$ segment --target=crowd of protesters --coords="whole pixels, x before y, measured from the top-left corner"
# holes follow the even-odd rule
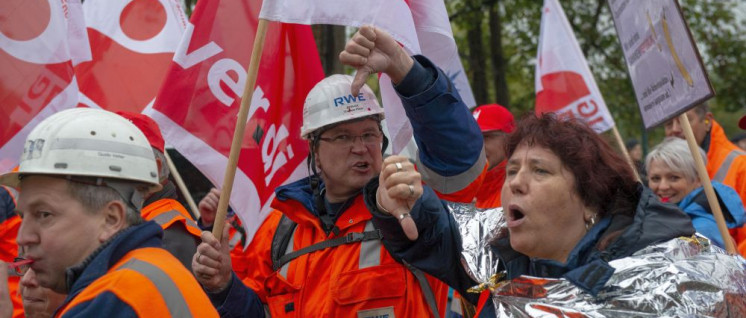
[[[340,62],[357,70],[356,76],[332,75],[318,83],[306,96],[301,134],[310,147],[307,178],[276,188],[271,212],[247,245],[240,220],[231,212],[220,239],[211,233],[221,192],[214,188],[199,202],[200,218],[196,220],[178,200],[178,191],[169,178],[163,138],[156,123],[145,115],[79,108],[60,112],[45,119],[29,134],[18,168],[0,177],[0,317],[215,317],[448,317],[449,286],[461,296],[465,316],[486,317],[528,315],[564,310],[596,315],[623,312],[632,315],[693,315],[746,314],[746,260],[722,251],[729,239],[746,255],[746,153],[729,140],[705,103],[686,113],[715,189],[731,236],[721,237],[677,118],[664,124],[666,139],[643,158],[637,142],[626,143],[635,167],[581,121],[559,119],[551,114],[522,116],[517,121],[505,107],[493,103],[469,110],[446,75],[424,56],[410,56],[389,34],[368,25],[356,32],[340,54]],[[388,143],[381,126],[385,115],[372,90],[364,82],[373,73],[387,73],[403,104],[419,150],[415,158],[383,155]],[[467,205],[474,211],[488,211],[503,220],[497,228],[482,228],[479,232],[495,234],[479,256],[494,259],[496,272],[487,289],[469,290],[482,283],[461,259],[467,234],[450,211],[452,203]],[[685,268],[665,277],[675,286],[660,297],[643,301],[645,293],[660,293],[662,284],[624,284],[622,278],[661,276],[660,268]],[[555,281],[572,290],[573,303],[546,284]],[[339,96],[356,96],[346,107],[338,107]],[[647,267],[649,258],[656,258],[658,267]],[[713,265],[728,273],[708,272]],[[707,302],[688,302],[692,295]]]

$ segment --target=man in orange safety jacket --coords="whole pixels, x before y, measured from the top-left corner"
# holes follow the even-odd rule
[[[56,313],[56,317],[98,316],[109,317],[173,316],[180,317],[218,317],[214,308],[189,271],[172,255],[161,247],[162,228],[153,222],[143,222],[139,211],[146,195],[160,189],[155,158],[147,139],[137,127],[120,116],[100,109],[77,108],[61,111],[43,120],[29,133],[21,159],[18,171],[0,175],[0,184],[19,188],[16,211],[22,218],[16,242],[22,248],[39,285],[68,296]]]

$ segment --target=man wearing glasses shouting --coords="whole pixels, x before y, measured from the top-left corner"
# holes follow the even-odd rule
[[[399,196],[413,205],[423,190],[419,174],[411,174],[415,166],[404,157],[392,156],[383,161],[382,154],[388,142],[381,129],[384,113],[371,89],[364,83],[365,79],[342,75],[333,75],[319,82],[309,93],[305,100],[301,136],[308,141],[310,152],[308,163],[310,177],[275,189],[274,209],[260,226],[245,252],[248,264],[252,264],[247,277],[241,281],[231,271],[227,226],[219,243],[210,232],[202,232],[203,241],[193,259],[193,272],[222,316],[251,316],[265,306],[272,317],[443,317],[447,300],[447,285],[393,258],[383,246],[381,233],[371,221],[372,217],[364,202],[364,186],[379,174],[415,176],[398,189]],[[461,191],[474,191],[463,196],[470,203],[486,165],[479,128],[446,75],[424,57],[409,57],[388,34],[378,33],[387,51],[385,61],[367,71],[388,73],[401,98],[419,146],[418,168],[441,194],[453,195]],[[413,221],[404,214],[400,221],[405,229],[415,230]],[[365,40],[357,33],[346,49],[358,51],[355,41]],[[344,51],[339,57],[344,63],[351,64]]]

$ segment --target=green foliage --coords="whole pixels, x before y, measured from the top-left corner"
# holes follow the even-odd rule
[[[488,43],[487,15],[483,14],[491,6],[498,6],[503,26],[502,42],[507,68],[505,75],[509,84],[511,110],[517,114],[533,111],[535,95],[534,88],[534,72],[540,25],[542,1],[534,0],[446,0],[456,38],[467,74],[476,71],[486,71],[488,80],[493,80],[497,74],[490,74],[489,61],[469,66],[466,37],[464,30],[481,25],[485,38],[484,43]],[[746,38],[740,30],[744,30],[744,11],[742,3],[740,17],[737,9],[739,0],[680,0],[685,17],[701,53],[712,83],[717,95],[710,103],[718,121],[732,134],[736,133],[736,123],[746,104],[746,94],[739,90],[746,77],[746,64],[739,62],[746,61]],[[643,133],[640,115],[616,33],[606,0],[577,0],[561,2],[598,85],[622,135],[640,138]],[[653,144],[662,138],[662,129],[655,129],[651,132]],[[493,53],[488,44],[485,49],[488,57]],[[489,96],[494,97],[496,92],[490,91]]]

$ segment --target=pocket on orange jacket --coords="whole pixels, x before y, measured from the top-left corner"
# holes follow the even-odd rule
[[[379,299],[404,297],[406,288],[406,270],[401,264],[388,264],[357,270],[351,271],[340,274],[339,278],[332,282],[331,291],[332,298],[340,305],[347,305]]]
[[[281,294],[283,295],[269,296],[267,298],[267,304],[269,311],[272,315],[278,315],[281,317],[294,317],[298,316],[296,313],[296,308],[297,304],[295,304],[294,295],[296,294]]]

